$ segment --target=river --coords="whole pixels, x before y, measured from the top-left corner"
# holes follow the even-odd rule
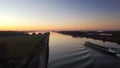
[[[84,45],[85,41],[88,41],[98,44],[105,46],[112,46],[114,45],[116,47],[120,47],[120,45],[119,45],[115,43],[108,42],[104,42],[99,40],[96,40],[88,38],[75,38],[71,36],[51,32],[49,46],[49,57],[48,68],[120,68],[120,58],[104,53],[99,51],[92,48],[87,47]]]

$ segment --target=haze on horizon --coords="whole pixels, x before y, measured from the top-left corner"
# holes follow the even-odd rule
[[[120,30],[120,0],[0,0],[0,30]]]

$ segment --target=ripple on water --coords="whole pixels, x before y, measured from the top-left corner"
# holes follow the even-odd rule
[[[49,65],[50,65],[50,68],[81,68],[79,67],[84,68],[86,68],[88,65],[88,67],[92,64],[93,60],[91,59],[91,55],[88,50],[84,47],[85,48],[80,48],[75,50],[75,49],[68,52],[66,52],[61,55],[59,53],[60,56],[56,58],[53,58],[55,59],[51,61]],[[77,67],[74,67],[75,66]]]

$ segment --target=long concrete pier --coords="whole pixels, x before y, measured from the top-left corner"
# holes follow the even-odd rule
[[[35,49],[34,49],[32,54],[25,65],[25,66],[22,67],[27,68],[47,68],[48,59],[49,55],[49,39],[50,33],[48,32],[49,33],[44,33],[43,37],[38,44]]]

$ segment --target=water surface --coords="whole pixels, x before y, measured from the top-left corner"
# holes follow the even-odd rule
[[[104,42],[99,40],[96,40],[88,38],[75,38],[71,36],[51,32],[50,40],[49,49],[49,57],[48,68],[120,68],[119,62],[120,64],[120,59],[116,57],[99,51],[91,48],[87,47],[84,45],[85,41],[88,41],[98,44],[105,46],[115,47],[119,48],[120,46],[120,45],[119,45],[115,43],[108,42]]]

